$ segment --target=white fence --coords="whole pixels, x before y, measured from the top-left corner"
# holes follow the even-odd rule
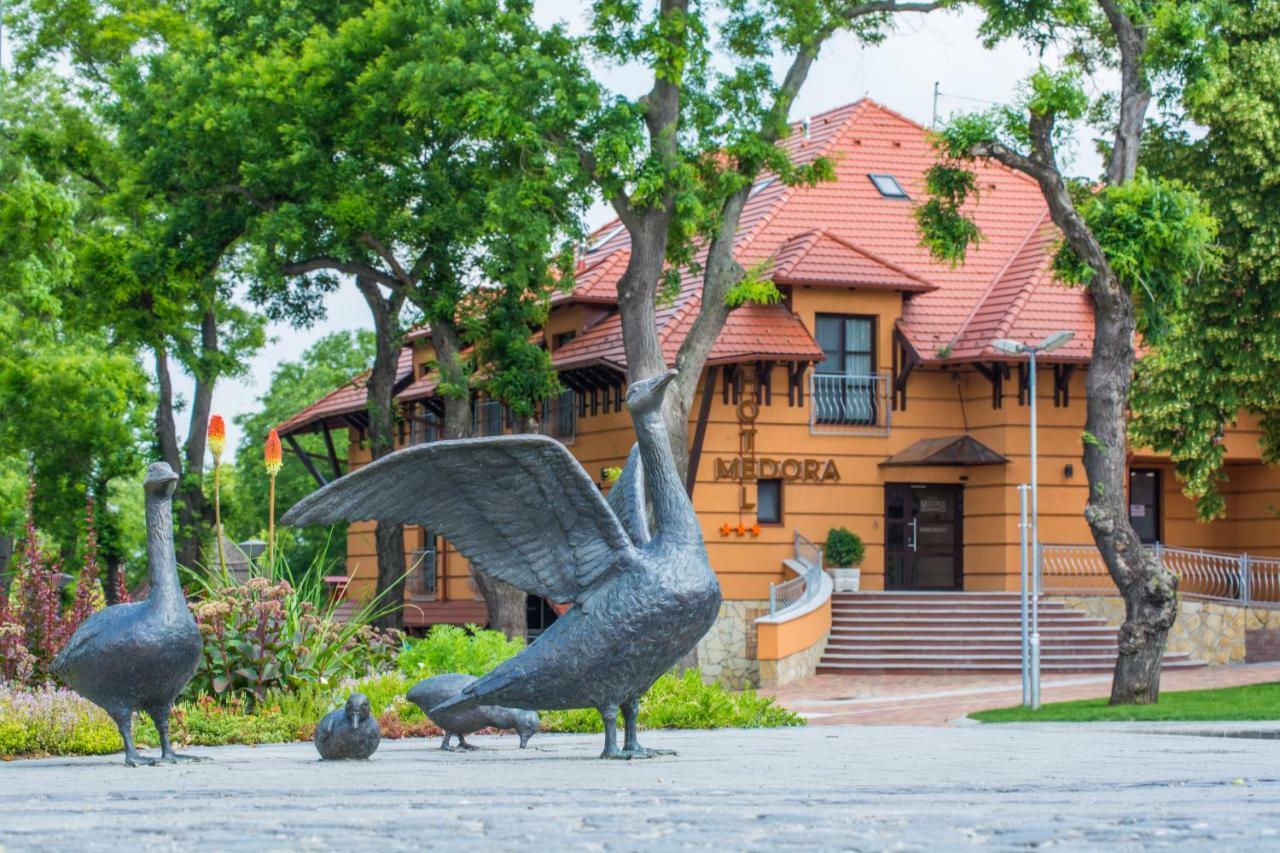
[[[1179,592],[1184,596],[1248,604],[1259,603],[1280,603],[1280,559],[1170,547],[1157,544],[1151,548],[1166,568],[1179,578]],[[1041,544],[1042,589],[1047,594],[1116,595],[1117,589],[1097,548],[1093,545]]]

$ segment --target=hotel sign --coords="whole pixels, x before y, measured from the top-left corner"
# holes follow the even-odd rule
[[[755,424],[759,414],[759,408],[754,387],[745,390],[736,410],[739,426],[739,449],[736,457],[715,458],[715,480],[720,481],[731,481],[740,483],[740,510],[755,509],[754,501],[749,501],[745,484],[762,479],[782,479],[792,482],[826,483],[840,481],[840,475],[834,459],[799,457],[757,457],[755,448],[757,430]]]

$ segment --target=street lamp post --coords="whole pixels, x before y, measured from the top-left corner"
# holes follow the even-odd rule
[[[1011,355],[1027,354],[1029,360],[1031,501],[1031,599],[1028,649],[1024,648],[1024,669],[1026,669],[1028,651],[1030,660],[1030,704],[1033,710],[1040,708],[1040,637],[1038,627],[1038,604],[1041,588],[1040,542],[1038,532],[1038,474],[1036,360],[1038,354],[1050,352],[1064,345],[1075,336],[1072,331],[1059,331],[1049,335],[1038,344],[1028,344],[1007,339],[993,341],[993,348]],[[1027,633],[1027,611],[1023,608],[1023,633]]]

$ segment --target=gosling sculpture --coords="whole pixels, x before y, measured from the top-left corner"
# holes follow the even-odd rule
[[[514,729],[520,737],[519,748],[524,749],[532,735],[538,731],[540,720],[536,711],[494,706],[480,706],[464,710],[448,710],[432,713],[433,709],[454,698],[464,689],[478,680],[475,676],[459,673],[446,673],[418,681],[407,694],[408,700],[418,706],[444,733],[441,749],[446,751],[469,750],[478,748],[466,742],[464,736],[485,728]],[[451,739],[457,737],[458,747],[449,746]]]
[[[639,758],[659,754],[638,744],[636,724],[640,698],[660,675],[672,668],[711,627],[721,603],[720,587],[706,555],[699,525],[671,454],[661,411],[663,393],[676,371],[632,383],[626,397],[638,439],[638,460],[656,531],[643,543],[630,534],[583,468],[560,442],[538,435],[520,435],[428,443],[393,453],[316,491],[287,512],[285,523],[302,525],[374,519],[422,525],[441,532],[477,568],[533,594],[573,606],[525,649],[430,712],[433,716],[488,705],[535,709],[597,708],[604,722],[604,758]],[[634,530],[645,513],[633,500],[620,502],[630,507]],[[618,749],[615,725],[620,708],[625,728],[623,749]]]
[[[317,725],[313,740],[322,760],[365,760],[371,757],[380,745],[381,735],[377,721],[372,716],[370,702],[364,694],[356,693],[349,697],[343,708],[332,711],[325,715]]]
[[[143,710],[152,718],[160,738],[162,762],[199,759],[174,753],[169,736],[169,716],[173,704],[196,670],[202,654],[202,640],[179,583],[172,531],[171,499],[178,477],[166,463],[151,464],[144,482],[149,590],[146,601],[111,606],[86,619],[53,663],[52,674],[75,691],[104,709],[116,724],[123,739],[126,765],[157,764],[157,760],[139,755],[132,740],[132,714]]]

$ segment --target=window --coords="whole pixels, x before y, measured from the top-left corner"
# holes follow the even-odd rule
[[[591,253],[597,251],[612,239],[623,231],[624,225],[620,224],[603,233],[591,242],[586,249],[587,253]]]
[[[907,199],[908,195],[895,177],[891,174],[873,173],[868,175],[869,178],[883,197],[901,199]]]
[[[827,424],[876,424],[875,317],[819,314],[816,318],[816,339],[824,354],[824,360],[815,366],[814,401],[817,422]]]
[[[576,433],[577,396],[572,389],[567,389],[555,397],[544,400],[542,405],[541,420],[542,432],[565,443],[571,442]]]
[[[758,524],[782,524],[782,479],[763,479],[757,481],[757,495],[756,506]]]
[[[1145,544],[1153,544],[1160,541],[1160,503],[1161,481],[1160,471],[1156,469],[1131,469],[1129,477],[1129,515],[1130,521],[1141,542]]]
[[[773,184],[776,179],[773,175],[768,177],[764,178],[754,184],[749,192],[748,198],[754,197],[756,195]]]
[[[503,434],[503,407],[500,401],[494,400],[476,401],[474,413],[474,435],[479,436],[494,436]]]
[[[571,330],[554,335],[553,340],[554,351],[557,351],[572,340],[577,336],[577,332]]]

